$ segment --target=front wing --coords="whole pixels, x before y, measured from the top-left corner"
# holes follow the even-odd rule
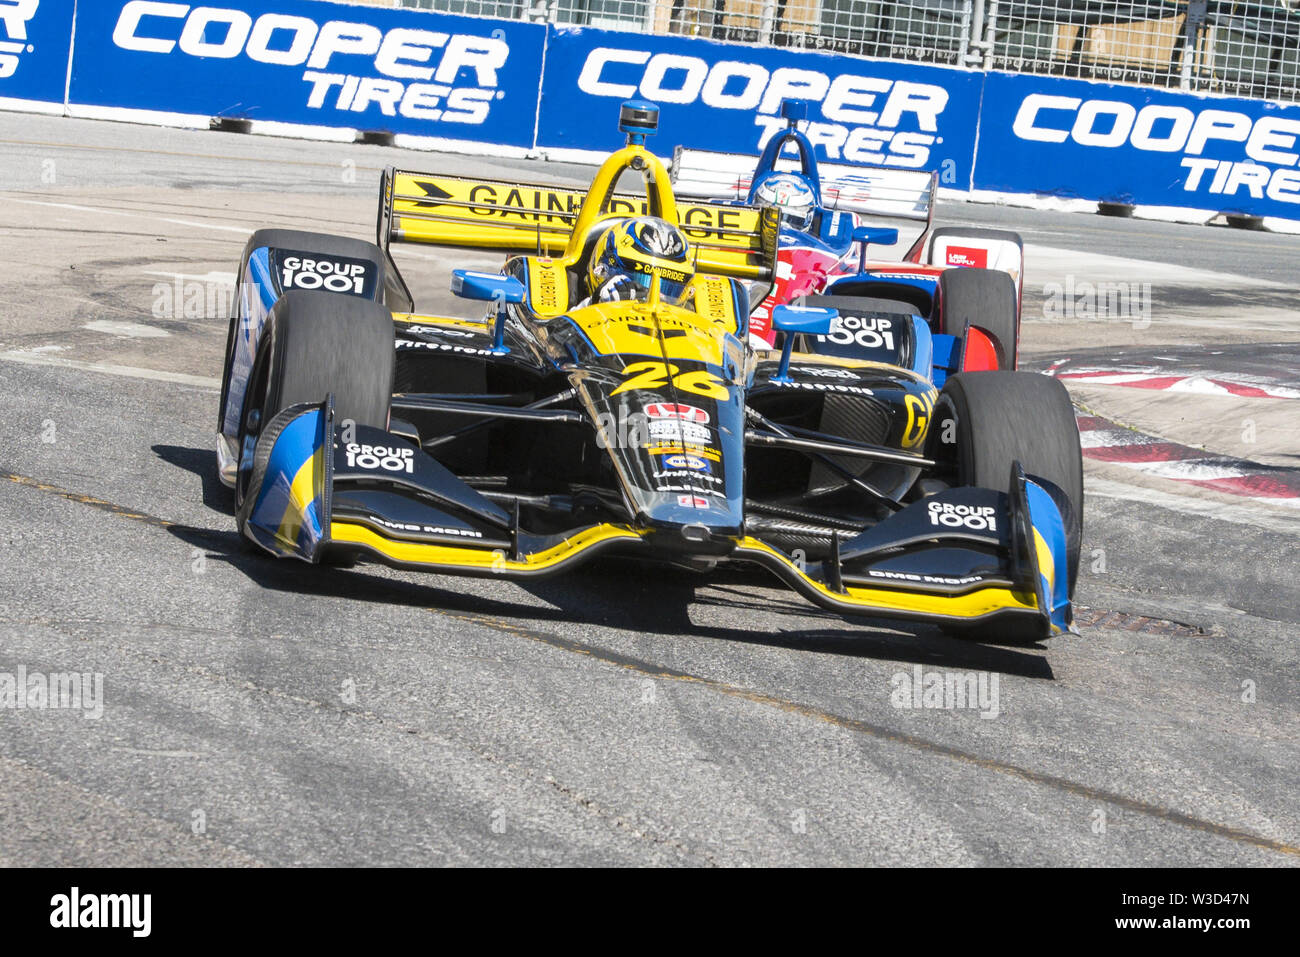
[[[316,563],[328,555],[352,555],[401,568],[510,579],[534,578],[558,573],[605,553],[652,558],[688,558],[679,529],[601,522],[547,537],[522,531],[517,517],[468,486],[417,447],[390,432],[357,426],[354,435],[344,436],[328,402],[288,408],[265,429],[239,519],[243,534],[271,554]],[[761,565],[816,605],[838,613],[926,622],[956,628],[1005,623],[1048,637],[1071,629],[1064,523],[1050,492],[1014,467],[1006,490],[952,488],[913,504],[861,534],[833,542],[828,559],[808,564],[747,532],[732,539],[726,558]]]

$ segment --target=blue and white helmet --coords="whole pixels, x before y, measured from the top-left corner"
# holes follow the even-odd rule
[[[772,173],[761,180],[755,191],[754,200],[757,205],[775,207],[780,211],[783,223],[800,230],[807,230],[812,224],[816,201],[816,196],[811,186],[803,177],[793,173]]]

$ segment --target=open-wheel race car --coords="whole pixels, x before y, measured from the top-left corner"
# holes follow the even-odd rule
[[[562,572],[604,554],[681,564],[706,573],[723,561],[756,563],[820,607],[847,614],[925,622],[989,640],[1037,640],[1070,628],[1083,489],[1078,435],[1067,394],[1055,379],[1012,371],[947,369],[942,391],[936,387],[936,336],[919,317],[870,358],[830,354],[815,347],[839,317],[833,308],[782,306],[771,311],[779,349],[758,351],[750,346],[750,288],[762,293],[777,275],[779,212],[773,208],[677,199],[666,167],[644,145],[657,124],[657,107],[633,101],[620,112],[627,145],[606,159],[587,190],[388,170],[381,180],[377,243],[270,228],[251,236],[240,263],[240,295],[230,327],[219,418],[218,461],[243,535],[271,555],[316,563],[366,560],[437,572],[518,579]],[[452,292],[487,305],[484,319],[419,314],[390,252],[393,242],[492,250],[508,256],[500,273],[454,270]]]
[[[777,208],[781,216],[776,280],[755,303],[749,331],[759,349],[776,341],[770,317],[776,305],[792,303],[833,306],[840,315],[830,334],[810,339],[810,347],[821,353],[870,356],[896,325],[918,315],[935,333],[937,385],[949,371],[1017,368],[1024,245],[1016,232],[977,226],[933,226],[939,172],[905,168],[818,162],[813,143],[798,125],[807,115],[807,103],[787,99],[780,108],[788,126],[771,136],[757,161],[749,156],[676,148],[672,170],[677,195]],[[883,218],[923,224],[901,261],[869,260],[868,246],[897,244],[899,229],[866,222]]]

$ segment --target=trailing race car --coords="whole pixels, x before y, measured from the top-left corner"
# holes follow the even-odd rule
[[[870,357],[893,326],[917,316],[927,320],[931,330],[962,350],[966,369],[1016,369],[1024,250],[1018,233],[977,227],[932,227],[938,177],[936,172],[817,162],[811,141],[797,126],[808,114],[804,101],[786,100],[780,109],[788,127],[772,136],[750,175],[751,156],[677,148],[672,169],[676,194],[778,208],[782,217],[776,282],[754,309],[750,330],[759,348],[776,340],[770,318],[776,305],[794,302],[835,307],[841,315],[829,335],[812,338],[815,352]],[[868,243],[892,245],[898,241],[898,229],[864,225],[864,215],[924,222],[924,227],[901,262],[868,262]],[[945,361],[941,356],[938,384],[942,385]]]
[[[952,372],[941,393],[934,386],[935,338],[920,320],[894,338],[883,362],[819,354],[805,348],[837,318],[832,309],[781,307],[772,312],[782,351],[759,354],[749,346],[747,284],[771,284],[777,257],[777,211],[748,206],[677,202],[665,166],[643,146],[659,115],[651,103],[627,103],[620,114],[628,144],[605,160],[587,191],[388,170],[381,179],[378,243],[269,228],[251,236],[240,264],[241,294],[229,333],[218,437],[220,477],[233,488],[240,533],[272,555],[314,562],[367,560],[445,573],[523,578],[560,572],[606,552],[709,570],[720,562],[754,562],[824,609],[867,616],[917,620],[981,637],[1034,641],[1069,628],[1082,498],[1080,444],[1068,397],[1056,379],[1013,371]],[[455,270],[452,292],[488,304],[484,320],[420,315],[389,251],[393,241],[496,250],[511,254],[501,274]],[[643,192],[618,193],[619,177],[639,178]]]

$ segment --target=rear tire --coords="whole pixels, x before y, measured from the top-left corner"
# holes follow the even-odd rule
[[[240,462],[236,483],[236,510],[241,511],[252,469],[249,454],[259,433],[281,410],[299,403],[320,403],[332,392],[336,422],[351,420],[361,425],[387,428],[392,392],[396,340],[391,315],[385,307],[362,299],[323,292],[292,290],[283,295],[275,304],[265,326],[241,413],[239,437]]]
[[[955,484],[1007,490],[1013,462],[1019,461],[1027,476],[1045,481],[1044,486],[1060,508],[1065,525],[1069,592],[1072,599],[1078,575],[1083,511],[1083,473],[1079,434],[1070,397],[1058,379],[1032,373],[999,370],[958,373],[947,380],[936,405],[927,454],[949,465]],[[988,631],[962,632],[963,636],[1007,640],[1006,628],[998,627]],[[942,439],[945,433],[955,436],[954,444],[944,446]]]
[[[1018,365],[1019,312],[1015,282],[1007,273],[997,270],[973,268],[951,268],[940,274],[938,303],[940,311],[939,331],[949,335],[961,336],[967,323],[977,326],[991,334],[998,352],[1000,370],[1014,370]]]

